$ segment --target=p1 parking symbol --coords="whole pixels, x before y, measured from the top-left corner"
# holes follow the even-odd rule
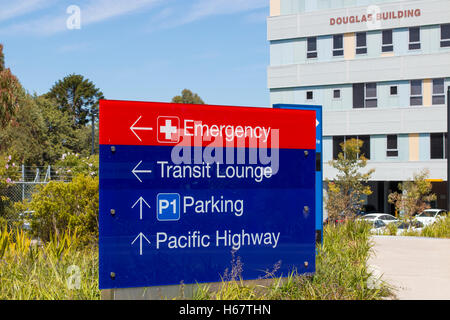
[[[157,221],[178,221],[180,218],[180,194],[174,193],[161,193],[157,195]]]

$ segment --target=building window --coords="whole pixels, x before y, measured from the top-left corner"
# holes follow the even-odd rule
[[[356,54],[366,54],[367,52],[367,37],[366,32],[358,32],[360,33],[356,33]]]
[[[317,58],[318,54],[317,53],[317,37],[311,37],[307,39],[307,57],[308,59],[313,58]]]
[[[377,107],[377,87],[376,83],[368,83],[367,82],[365,92],[366,90],[365,107],[368,108],[372,108]]]
[[[441,42],[440,46],[443,47],[450,47],[450,24],[443,24],[445,25],[441,25]]]
[[[353,84],[353,108],[370,108],[377,107],[377,87],[376,83],[370,83],[364,84]]]
[[[413,106],[423,105],[422,86],[422,80],[412,80],[410,83],[411,85],[410,105]]]
[[[313,100],[313,91],[307,91],[306,94],[306,99],[309,100]]]
[[[386,30],[382,31],[382,52],[392,52],[394,48],[393,45],[393,31],[391,30]]]
[[[353,138],[359,140],[363,142],[363,144],[360,150],[360,154],[357,156],[359,157],[363,155],[366,159],[370,159],[370,137],[371,136],[368,135],[364,136],[334,136],[333,139],[333,158],[334,160],[338,159],[339,152],[340,153],[342,153],[342,149],[341,144]]]
[[[387,135],[387,149],[386,156],[389,157],[398,157],[398,136],[396,135]]]
[[[430,151],[431,159],[447,159],[448,157],[448,137],[447,133],[431,133],[430,136]]]
[[[417,50],[421,48],[420,37],[420,27],[411,27],[413,28],[409,28],[409,50]]]
[[[398,95],[398,87],[396,86],[391,86],[390,89],[390,94],[391,96],[395,96]]]
[[[334,35],[333,38],[333,56],[342,56],[344,55],[343,42],[343,35],[341,34],[337,35]]]
[[[333,98],[336,99],[340,99],[341,97],[341,90],[337,89],[333,90]]]
[[[435,105],[445,105],[445,95],[444,80],[443,78],[441,79],[433,79],[433,89],[432,104]]]

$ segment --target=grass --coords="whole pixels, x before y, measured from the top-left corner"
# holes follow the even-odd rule
[[[424,237],[441,238],[450,239],[450,215],[448,215],[444,218],[439,220],[432,224],[425,227],[421,230],[416,230],[410,229],[398,235],[400,236],[415,236]],[[395,223],[392,223],[387,225],[382,235],[389,235],[393,236],[397,235],[397,227]]]
[[[329,225],[324,228],[324,242],[322,247],[318,247],[318,253],[316,263],[316,272],[314,276],[291,274],[285,279],[273,278],[270,284],[266,285],[248,284],[239,279],[229,282],[223,282],[218,290],[212,291],[208,285],[199,285],[194,298],[200,300],[216,299],[221,300],[247,300],[331,300],[376,300],[393,297],[392,288],[380,279],[374,279],[367,266],[367,262],[371,254],[372,244],[370,240],[370,228],[367,224],[350,221],[345,224],[337,226]]]
[[[443,238],[450,239],[450,214],[448,214],[444,219],[440,219],[435,223],[425,227],[421,232],[421,236],[426,237]]]
[[[218,290],[213,290],[207,285],[198,285],[194,298],[198,300],[264,300],[268,299],[273,300],[375,300],[393,296],[390,287],[385,283],[372,278],[367,266],[367,262],[371,252],[369,225],[353,222],[349,222],[342,225],[325,227],[323,246],[317,248],[316,272],[314,276],[297,275],[293,273],[283,279],[269,276],[265,284],[249,284],[239,279],[240,269],[230,270]],[[98,251],[96,246],[77,246],[77,234],[65,233],[61,236],[52,238],[49,242],[41,246],[32,243],[31,239],[24,232],[17,229],[8,231],[4,227],[0,232],[0,299],[34,299],[41,300],[100,299],[100,292],[98,288]],[[234,257],[234,262],[239,262],[239,257]],[[231,281],[227,281],[231,274]]]
[[[4,226],[0,231],[0,300],[85,300],[100,299],[100,292],[98,288],[98,252],[96,247],[87,247],[81,248],[76,245],[76,234],[65,233],[59,237],[55,237],[44,245],[36,245],[23,231],[16,229],[9,232]]]

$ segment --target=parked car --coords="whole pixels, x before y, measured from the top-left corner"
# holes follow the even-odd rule
[[[411,222],[409,222],[399,221],[397,224],[397,235],[401,235],[408,231],[416,231],[421,232],[424,227],[424,225],[422,222],[415,220]]]
[[[381,235],[379,234],[384,234],[385,229],[386,225],[383,221],[384,220],[374,219],[360,219],[372,225],[372,227],[370,231],[372,234],[376,234]]]
[[[378,220],[382,220],[385,225],[396,222],[399,220],[397,218],[389,214],[381,213],[369,213],[371,214],[367,214],[357,219],[359,219],[364,220],[370,222],[374,222]]]
[[[442,218],[446,216],[447,215],[447,211],[442,209],[426,209],[421,213],[415,216],[415,219],[420,222],[425,226],[435,223],[437,220]]]

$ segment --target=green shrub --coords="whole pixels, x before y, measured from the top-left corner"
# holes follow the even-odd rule
[[[448,214],[445,218],[441,219],[440,219],[434,223],[423,228],[422,233],[421,231],[421,236],[425,237],[444,238],[450,238],[450,214]]]
[[[60,236],[54,237],[44,245],[38,245],[25,233],[18,229],[8,231],[5,225],[0,227],[0,300],[100,300],[100,292],[98,288],[98,247],[94,245],[81,247],[75,246],[78,241],[76,233],[63,232]]]
[[[239,280],[228,282],[224,282],[216,292],[212,292],[207,285],[199,285],[195,295],[195,299],[265,299],[326,300],[375,300],[392,296],[392,290],[390,286],[380,279],[374,279],[371,272],[368,268],[367,263],[371,253],[372,244],[370,240],[370,224],[356,222],[351,220],[341,225],[327,225],[324,229],[323,246],[317,246],[316,273],[312,276],[291,274],[286,279],[274,278],[269,286],[250,285]]]
[[[98,211],[99,201],[98,197],[99,187],[98,177],[87,176],[79,173],[70,183],[52,181],[45,185],[39,187],[37,192],[32,195],[31,201],[27,201],[21,206],[25,209],[33,211],[31,222],[32,234],[45,242],[50,240],[52,236],[57,236],[61,234],[65,231],[73,232],[77,231],[80,236],[80,241],[84,243],[98,240]]]

